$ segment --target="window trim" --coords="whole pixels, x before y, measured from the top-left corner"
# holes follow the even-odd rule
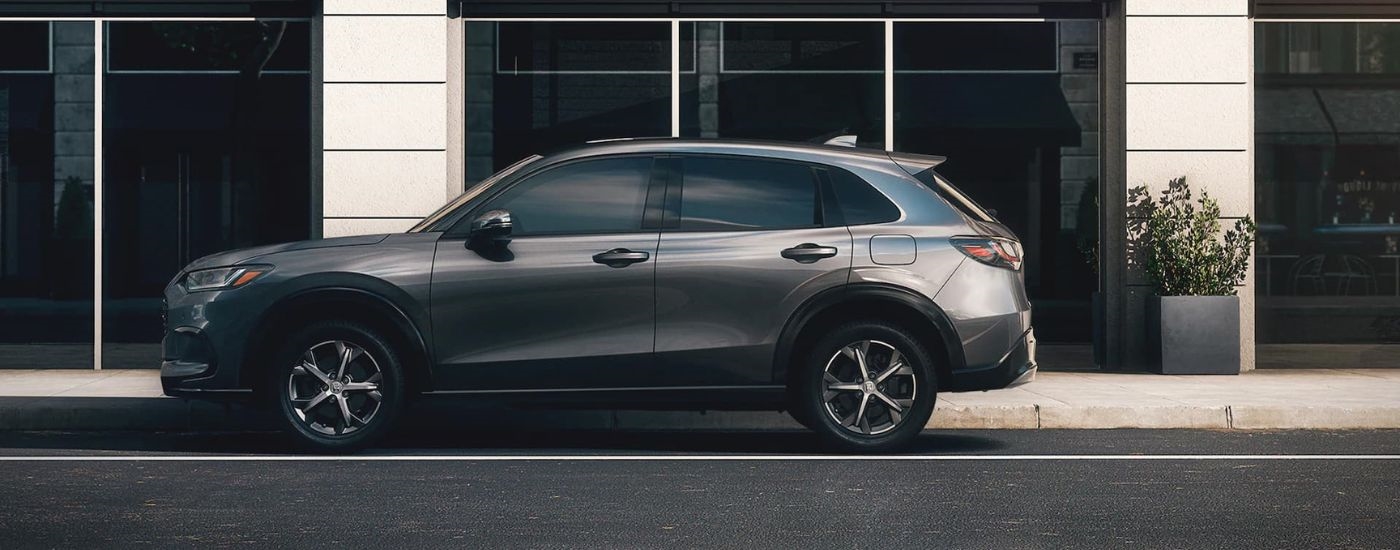
[[[530,23],[535,21],[525,21],[491,20],[492,28],[495,35],[492,54],[494,74],[506,76],[537,75],[647,75],[696,74],[698,69],[698,44],[695,38],[694,21],[690,21],[692,29],[691,52],[691,70],[680,70],[678,60],[674,60],[676,65],[675,69],[618,70],[611,69],[591,70],[522,70],[515,69],[507,70],[501,66],[501,46],[500,31],[501,23]],[[614,23],[619,22],[634,23],[632,20],[621,19],[600,21],[578,20],[572,22]],[[671,37],[677,44],[667,44],[668,60],[672,49],[680,48],[678,37]],[[671,23],[685,23],[685,21],[665,20]],[[556,23],[559,21],[538,21],[545,23]],[[659,23],[663,21],[650,21]]]
[[[53,20],[47,21],[47,67],[41,70],[29,69],[0,70],[0,74],[7,75],[42,75],[53,74],[54,64],[54,51],[55,43]],[[7,22],[29,22],[27,21],[4,21]]]
[[[828,223],[826,201],[829,197],[827,188],[818,175],[818,170],[829,167],[823,164],[799,160],[765,157],[753,155],[694,152],[681,152],[668,155],[672,159],[672,180],[676,184],[668,188],[666,210],[666,221],[662,226],[662,233],[740,233],[770,231],[784,231],[838,227]],[[680,226],[683,219],[682,203],[685,184],[685,172],[682,161],[686,158],[711,158],[738,159],[799,165],[807,168],[813,186],[815,205],[814,217],[818,218],[816,224],[799,226],[733,228],[687,228]],[[676,189],[673,199],[670,189]]]
[[[517,175],[512,181],[506,182],[487,194],[474,199],[474,204],[464,206],[465,214],[458,218],[443,235],[442,240],[464,240],[470,237],[470,223],[499,197],[532,178],[554,169],[584,162],[625,158],[645,158],[651,160],[652,164],[647,173],[646,189],[643,201],[644,207],[640,226],[636,229],[605,231],[571,232],[548,232],[511,235],[512,240],[545,237],[643,234],[659,232],[659,228],[647,228],[648,220],[659,219],[661,214],[651,212],[655,206],[652,197],[658,185],[665,186],[667,182],[657,178],[657,166],[661,156],[654,153],[621,153],[617,154],[590,156],[568,159],[541,166],[529,172]]]

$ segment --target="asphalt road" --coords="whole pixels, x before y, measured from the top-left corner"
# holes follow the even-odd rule
[[[906,455],[852,458],[823,453],[811,436],[799,433],[564,433],[407,435],[359,456],[335,459],[285,453],[285,440],[273,434],[0,434],[0,548],[227,546],[463,547],[1028,548],[1140,547],[1147,548],[1400,548],[1400,431],[1258,432],[1163,431],[965,431],[928,434]]]

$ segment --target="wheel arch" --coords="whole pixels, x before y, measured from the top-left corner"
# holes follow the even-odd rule
[[[773,379],[776,384],[787,384],[789,367],[802,361],[801,354],[827,331],[844,321],[858,318],[888,320],[893,321],[910,330],[939,360],[936,366],[940,390],[950,385],[952,372],[963,367],[965,362],[959,337],[948,315],[930,299],[896,286],[874,283],[858,283],[818,294],[799,307],[784,327],[775,350]]]
[[[331,285],[305,288],[289,294],[275,302],[261,316],[246,346],[240,377],[240,386],[255,389],[269,366],[264,359],[275,352],[280,341],[277,337],[306,324],[327,319],[345,320],[362,323],[378,331],[391,342],[401,362],[408,384],[406,389],[412,394],[432,389],[430,339],[422,328],[425,321],[416,321],[408,308],[378,291],[359,286]]]

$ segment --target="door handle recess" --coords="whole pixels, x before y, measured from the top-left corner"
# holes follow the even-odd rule
[[[649,259],[649,253],[643,251],[639,252],[630,250],[625,248],[615,248],[592,256],[593,262],[616,268],[626,267],[635,263],[643,262]]]
[[[823,246],[811,243],[804,243],[794,247],[785,249],[781,253],[783,258],[791,259],[803,264],[816,262],[821,259],[835,256],[838,252],[837,248],[833,247]]]

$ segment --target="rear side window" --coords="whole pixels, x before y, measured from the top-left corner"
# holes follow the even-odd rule
[[[867,182],[858,176],[845,170],[837,169],[825,169],[830,178],[846,224],[853,225],[884,223],[898,220],[901,214],[897,206]]]
[[[680,204],[680,230],[712,230],[716,231],[815,227],[821,224],[819,192],[813,167],[802,164],[758,159],[696,156],[681,158],[682,188]]]

